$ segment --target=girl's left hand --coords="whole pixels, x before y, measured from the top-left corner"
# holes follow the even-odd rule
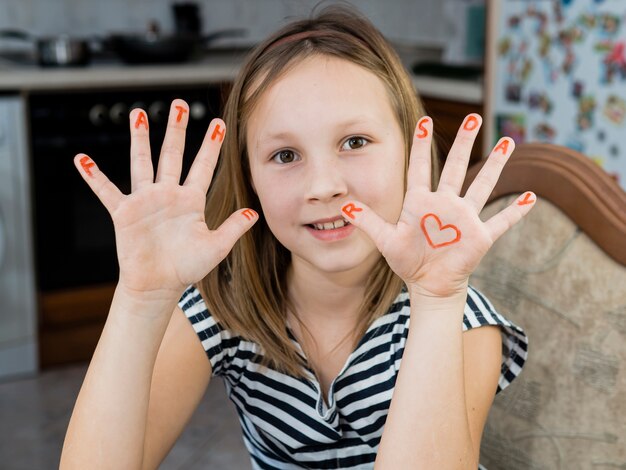
[[[393,270],[409,287],[426,296],[445,297],[465,292],[469,276],[496,240],[531,210],[537,198],[532,192],[526,192],[511,205],[484,222],[478,216],[493,189],[505,164],[514,148],[514,141],[507,137],[502,138],[493,149],[484,166],[463,197],[459,195],[465,177],[471,149],[481,124],[481,116],[471,113],[465,119],[449,153],[436,191],[431,191],[431,145],[433,125],[429,117],[420,118],[416,128],[407,177],[407,190],[401,214],[396,224],[387,222],[359,200],[348,202],[342,209],[344,218],[365,232],[373,241]]]

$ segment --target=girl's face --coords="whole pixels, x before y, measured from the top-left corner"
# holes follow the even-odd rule
[[[298,64],[279,79],[264,93],[249,119],[247,141],[253,185],[260,201],[264,217],[273,234],[292,254],[292,265],[327,273],[367,273],[381,256],[369,237],[352,225],[344,226],[340,208],[350,199],[364,202],[388,222],[398,221],[404,194],[404,141],[383,82],[372,73],[348,61],[328,56],[316,55]]]

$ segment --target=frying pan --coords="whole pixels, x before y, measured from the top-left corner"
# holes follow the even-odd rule
[[[226,29],[203,35],[187,34],[162,35],[151,32],[143,35],[113,34],[109,35],[104,44],[105,48],[112,50],[123,62],[131,64],[166,63],[179,63],[187,61],[195,55],[200,53],[209,43],[219,38],[244,36],[246,32],[244,29]]]

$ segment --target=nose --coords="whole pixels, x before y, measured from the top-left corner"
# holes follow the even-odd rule
[[[340,165],[335,158],[320,158],[310,162],[307,174],[306,199],[310,201],[314,201],[327,202],[340,197],[345,196],[348,192],[348,188],[345,176],[342,171]]]

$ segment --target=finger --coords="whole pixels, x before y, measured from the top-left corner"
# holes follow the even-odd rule
[[[465,194],[465,199],[476,208],[477,213],[481,211],[494,188],[505,165],[513,151],[515,147],[514,141],[508,137],[503,137],[498,142],[491,152],[487,160]]]
[[[241,237],[248,230],[259,220],[259,216],[257,212],[248,208],[244,208],[230,215],[214,232],[218,241],[215,247],[217,250],[217,259],[208,260],[209,264],[216,265],[224,259],[232,249],[234,245]],[[205,250],[209,253],[214,250]]]
[[[476,114],[470,114],[465,119],[459,130],[448,155],[441,175],[437,191],[448,191],[459,195],[465,177],[470,156],[473,145],[482,123],[482,119],[480,115]]]
[[[133,191],[145,185],[153,183],[154,174],[152,162],[149,135],[149,126],[146,112],[139,108],[134,108],[130,114],[130,124],[131,144],[130,148],[131,162],[131,190]]]
[[[224,138],[226,129],[224,122],[220,119],[213,119],[210,124],[200,149],[194,160],[184,185],[195,185],[201,188],[204,193],[207,193],[217,161],[222,142]]]
[[[179,184],[182,170],[182,164],[185,141],[186,129],[189,116],[189,108],[186,102],[180,99],[175,99],[171,104],[166,132],[160,154],[156,179],[156,182],[168,181]]]
[[[83,178],[111,215],[115,211],[124,196],[114,184],[100,171],[95,163],[90,157],[84,154],[77,154],[74,158],[74,163]]]
[[[418,121],[414,134],[413,144],[411,150],[407,178],[407,187],[417,186],[421,186],[431,190],[431,148],[433,127],[433,123],[431,117],[425,116]]]
[[[365,204],[357,201],[349,201],[341,208],[343,219],[361,230],[373,241],[377,248],[381,251],[394,226],[383,219]]]
[[[485,225],[491,236],[494,242],[508,230],[522,219],[535,205],[537,198],[533,192],[527,191],[519,197],[510,205],[486,221]]]

